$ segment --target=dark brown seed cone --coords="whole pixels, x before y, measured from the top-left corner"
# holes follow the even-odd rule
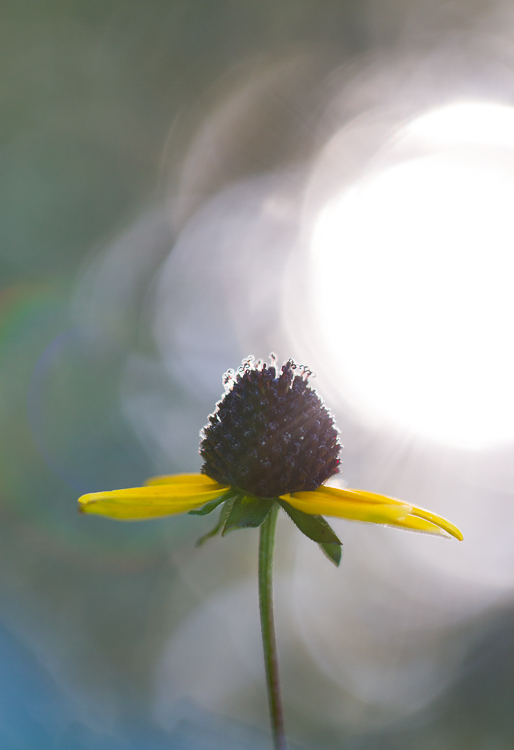
[[[201,435],[200,454],[204,461],[201,471],[222,484],[233,486],[256,496],[270,498],[293,492],[314,490],[338,471],[340,446],[332,417],[317,394],[308,384],[309,371],[290,360],[283,365],[278,376],[275,367],[253,362],[249,357],[235,376],[231,373],[226,376],[226,383],[231,383],[231,387],[217,405]]]

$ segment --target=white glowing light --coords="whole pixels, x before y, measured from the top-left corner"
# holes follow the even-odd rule
[[[444,108],[429,112],[412,121],[405,130],[409,134],[424,138],[430,145],[455,145],[459,146],[470,144],[510,148],[514,148],[514,107],[496,104],[486,104],[474,102],[452,104]]]
[[[396,162],[335,198],[325,207],[316,223],[312,242],[314,299],[322,331],[336,361],[347,397],[358,407],[432,439],[469,447],[479,447],[514,437],[514,109],[498,105],[473,103],[449,106],[420,117],[403,131],[410,140],[409,160]],[[413,144],[419,144],[418,157],[412,152]]]

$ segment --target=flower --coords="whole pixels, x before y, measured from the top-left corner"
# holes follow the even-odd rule
[[[237,373],[230,371],[223,377],[226,391],[201,434],[200,453],[204,462],[200,473],[152,477],[141,487],[86,494],[79,499],[79,510],[123,520],[147,519],[187,512],[204,516],[222,505],[218,525],[198,542],[220,532],[224,535],[233,529],[260,526],[273,506],[278,503],[303,533],[318,543],[330,559],[338,565],[341,555],[341,542],[322,516],[329,516],[392,526],[462,539],[460,530],[443,518],[405,502],[362,490],[331,487],[324,483],[339,471],[341,446],[332,416],[316,392],[309,384],[310,371],[289,359],[278,372],[274,355],[270,366],[247,357]]]

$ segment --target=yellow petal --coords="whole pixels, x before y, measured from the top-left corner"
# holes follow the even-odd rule
[[[390,505],[396,504],[399,505],[409,505],[401,501],[394,498],[392,498],[362,490],[345,488],[343,489],[322,485],[314,492],[330,496],[330,497],[338,499],[362,501],[368,503],[379,503],[381,504],[385,502]]]
[[[382,524],[390,523],[407,517],[411,510],[411,506],[399,503],[369,503],[357,500],[343,500],[325,495],[316,491],[310,492],[300,492],[280,497],[294,507],[310,515],[325,515],[345,518],[351,520],[365,521]]]
[[[201,482],[195,483],[187,480],[179,483],[156,485],[86,494],[79,499],[79,510],[83,512],[101,515],[122,520],[138,520],[184,513],[199,507],[223,494],[229,487],[211,482],[207,485]]]
[[[396,521],[390,521],[387,525],[433,534],[443,536],[447,538],[448,534],[439,526],[426,520],[413,515],[411,515],[406,518]]]
[[[342,489],[322,486],[312,492],[302,492],[283,497],[290,504],[306,513],[314,515],[325,515],[396,526],[445,536],[448,534],[462,541],[463,537],[459,529],[445,519],[430,512],[404,503],[396,499],[361,490],[349,489]]]
[[[175,484],[197,484],[202,486],[209,485],[215,487],[219,486],[217,482],[205,474],[186,474],[164,475],[151,477],[146,480],[145,485],[160,485],[164,484],[168,485]]]
[[[463,540],[462,532],[454,525],[445,519],[421,508],[413,507],[411,516],[418,517],[438,526],[460,541]]]

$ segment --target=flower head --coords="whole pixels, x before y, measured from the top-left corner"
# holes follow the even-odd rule
[[[226,391],[201,434],[200,453],[204,462],[200,474],[153,477],[143,487],[88,494],[79,499],[79,510],[125,520],[135,520],[187,512],[204,516],[222,505],[219,521],[213,530],[199,542],[219,532],[223,535],[233,529],[260,526],[274,505],[279,504],[303,533],[318,543],[330,559],[338,565],[341,555],[341,542],[322,516],[330,516],[388,525],[462,539],[462,533],[445,519],[405,502],[361,490],[328,487],[324,483],[338,471],[341,447],[332,417],[316,392],[309,384],[310,370],[289,360],[277,371],[274,356],[270,366],[247,357],[237,372],[229,371],[224,378]]]
[[[218,404],[202,434],[200,454],[205,461],[201,471],[220,483],[229,485],[256,496],[269,498],[302,491],[314,491],[338,471],[340,446],[332,417],[316,392],[308,384],[310,372],[290,359],[282,367],[278,374],[274,365],[269,367],[264,363],[253,364],[253,359],[248,358],[237,375],[229,372],[225,378],[227,392]]]

